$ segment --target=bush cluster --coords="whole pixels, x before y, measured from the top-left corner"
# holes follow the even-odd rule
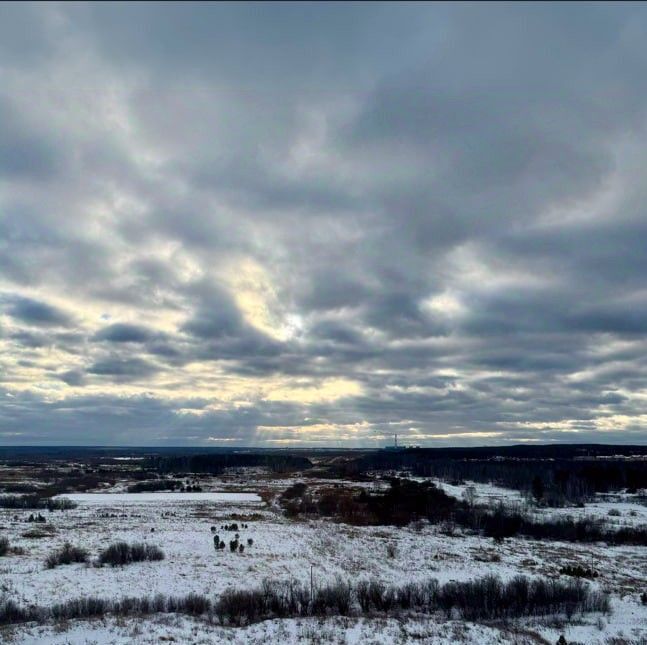
[[[164,559],[164,553],[159,547],[143,543],[136,543],[118,542],[110,545],[99,554],[99,563],[103,565],[120,566],[143,561],[159,561]]]
[[[52,569],[60,565],[66,565],[74,563],[84,563],[88,561],[88,551],[80,547],[74,546],[68,542],[64,542],[66,543],[59,549],[49,554],[45,561],[46,568]]]

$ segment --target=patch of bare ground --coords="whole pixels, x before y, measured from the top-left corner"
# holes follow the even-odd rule
[[[264,489],[257,492],[259,496],[265,504],[267,506],[271,506],[276,496],[277,496],[277,492],[272,490]]]
[[[517,626],[501,625],[500,627],[502,634],[508,636],[515,645],[552,645],[552,643],[537,633],[529,629]]]
[[[21,533],[21,537],[28,539],[41,539],[51,537],[57,533],[57,529],[51,524],[44,524],[44,525],[32,528],[25,531]]]

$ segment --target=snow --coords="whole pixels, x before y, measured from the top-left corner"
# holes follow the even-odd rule
[[[228,587],[245,588],[257,586],[264,578],[309,581],[311,566],[316,585],[331,581],[336,577],[356,579],[374,577],[392,585],[434,577],[440,581],[465,580],[493,573],[506,580],[518,574],[558,577],[561,566],[578,563],[596,568],[601,576],[592,584],[612,594],[613,613],[607,617],[588,616],[579,623],[557,627],[532,619],[522,625],[552,643],[564,632],[567,639],[592,644],[605,642],[609,637],[647,638],[647,608],[640,603],[639,592],[644,590],[647,567],[647,549],[513,539],[498,545],[491,540],[459,532],[445,536],[438,527],[423,523],[406,527],[355,527],[323,520],[303,521],[288,520],[273,506],[266,506],[249,482],[245,491],[194,493],[90,493],[63,495],[79,503],[76,509],[46,513],[47,525],[26,523],[30,511],[0,510],[0,533],[25,552],[0,558],[0,589],[21,603],[49,604],[89,594],[112,597],[164,594],[180,595],[195,592],[214,598]],[[0,632],[0,641],[11,632],[14,643],[151,643],[173,638],[176,642],[215,643],[280,642],[284,644],[307,642],[388,643],[430,642],[437,643],[520,643],[519,635],[508,632],[508,627],[491,627],[412,616],[403,618],[274,620],[239,629],[219,627],[180,616],[158,616],[145,619],[73,621],[64,629],[57,625],[23,626]],[[146,562],[118,568],[94,566],[99,551],[117,540],[142,541],[161,547],[167,557],[162,562]],[[94,562],[45,569],[46,556],[67,541],[88,549]],[[606,500],[591,506],[609,521],[623,520],[636,505],[644,518],[644,508],[637,504]],[[514,491],[476,484],[476,500],[517,504],[521,497]],[[226,543],[235,536],[221,526],[236,521],[245,552],[214,551],[211,526]],[[294,480],[258,481],[257,492],[286,489]],[[51,527],[54,533],[35,540],[24,535],[29,529]],[[461,496],[464,488],[441,484],[449,493]],[[620,508],[621,518],[607,516],[609,508]],[[386,555],[389,545],[395,546],[395,557]]]
[[[242,502],[261,503],[261,499],[256,493],[226,492],[172,492],[164,491],[162,492],[127,493],[81,493],[67,494],[59,496],[84,505],[99,505],[104,506],[108,505],[143,504],[165,502],[179,503],[192,502]]]
[[[519,640],[502,638],[500,630],[484,626],[456,621],[436,622],[424,617],[411,617],[401,620],[391,618],[365,619],[332,617],[300,619],[270,620],[246,627],[230,628],[211,625],[204,621],[180,617],[164,616],[127,622],[111,619],[92,621],[77,621],[61,634],[50,626],[20,629],[19,640],[24,645],[79,645],[91,642],[97,645],[157,644],[164,641],[200,644],[229,643],[233,645],[279,643],[283,645],[300,645],[304,643],[362,645],[369,643],[377,645],[432,643],[439,645],[454,645],[458,642],[492,645],[519,644]]]

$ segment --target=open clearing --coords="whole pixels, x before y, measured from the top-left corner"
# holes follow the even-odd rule
[[[65,626],[22,626],[5,629],[4,639],[27,643],[86,642],[108,643],[177,641],[182,642],[310,642],[546,642],[553,643],[564,633],[569,642],[604,643],[615,637],[630,643],[647,640],[647,607],[641,604],[638,591],[645,586],[647,559],[646,548],[549,542],[514,538],[497,545],[490,539],[460,533],[445,534],[437,527],[422,521],[408,527],[359,527],[322,520],[295,521],[285,518],[276,506],[252,492],[89,494],[65,495],[79,504],[73,510],[46,512],[46,524],[26,523],[29,512],[0,509],[0,527],[20,553],[0,558],[0,586],[22,604],[48,604],[87,595],[118,597],[161,593],[182,595],[193,592],[213,597],[229,587],[253,588],[266,579],[293,579],[308,582],[312,571],[314,585],[342,579],[376,578],[393,585],[433,577],[441,581],[466,580],[492,573],[506,580],[519,573],[557,577],[562,566],[576,564],[595,568],[600,574],[592,584],[611,593],[613,611],[609,616],[589,615],[566,626],[549,620],[525,619],[515,626],[483,625],[413,616],[397,621],[383,617],[274,620],[243,628],[226,628],[183,617],[159,616],[130,622],[119,619],[77,621]],[[89,551],[92,561],[109,543],[123,540],[160,546],[167,557],[161,562],[143,562],[124,567],[97,567],[93,563],[44,568],[45,556],[68,541]],[[212,528],[227,543],[235,534],[220,527],[236,521],[245,553],[214,550]],[[476,485],[476,496],[493,497],[493,487]],[[518,501],[514,492],[503,490],[500,498]]]

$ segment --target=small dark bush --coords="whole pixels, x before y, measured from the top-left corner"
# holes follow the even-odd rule
[[[200,615],[208,612],[211,607],[211,602],[207,597],[195,593],[191,593],[183,598],[179,599],[178,606],[181,613],[192,615]]]
[[[48,555],[45,562],[46,568],[52,569],[60,565],[67,565],[73,563],[83,563],[88,561],[88,553],[85,549],[71,545],[68,541],[60,549]]]
[[[13,599],[7,597],[5,593],[0,596],[0,625],[6,625],[16,623],[28,622],[39,618],[35,609],[22,607],[17,604]]]
[[[121,566],[137,562],[146,561],[159,561],[164,559],[164,553],[159,547],[142,543],[137,543],[129,544],[125,542],[118,542],[110,545],[98,555],[100,564],[108,564],[112,566]]]
[[[281,500],[290,500],[302,497],[305,492],[307,488],[306,484],[302,482],[297,482],[284,491],[281,495]]]
[[[313,615],[340,615],[344,616],[349,614],[352,603],[352,589],[351,585],[338,579],[335,583],[315,590],[314,596],[311,602]]]
[[[355,591],[358,601],[363,613],[374,611],[384,612],[390,610],[394,605],[398,597],[395,591],[391,588],[387,588],[385,584],[376,580],[360,581],[357,586]]]
[[[4,537],[0,537],[0,557],[5,556],[9,553],[10,547],[10,543],[8,539],[8,538]]]

